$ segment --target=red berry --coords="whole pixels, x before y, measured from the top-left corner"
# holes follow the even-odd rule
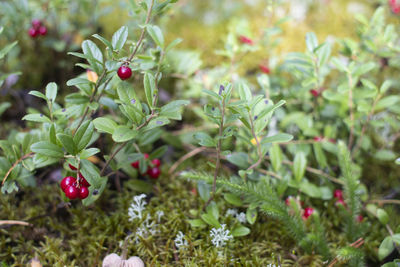
[[[33,38],[37,37],[39,33],[37,29],[31,28],[28,30],[28,34]]]
[[[77,187],[73,185],[71,185],[66,188],[65,193],[66,197],[72,200],[73,199],[77,198],[79,194],[79,191]]]
[[[91,186],[83,176],[80,172],[79,174],[79,178],[82,180],[80,182],[82,186],[89,187]]]
[[[305,208],[304,211],[303,218],[306,219],[313,214],[314,210],[313,208],[309,207]]]
[[[80,190],[79,188],[79,194],[78,196],[80,199],[84,199],[88,197],[89,193],[89,191],[87,187],[85,186],[81,186]]]
[[[318,137],[314,137],[313,140],[317,142],[319,142],[323,140],[323,137],[322,137],[316,136]]]
[[[314,89],[312,89],[309,91],[314,97],[318,97],[320,93],[318,93],[320,92]]]
[[[253,41],[249,38],[245,36],[241,35],[240,37],[239,35],[239,41],[244,44],[253,45]]]
[[[152,167],[154,168],[149,168],[147,172],[147,174],[151,177],[149,178],[156,179],[159,177],[160,173],[161,173],[159,168],[157,167]]]
[[[359,221],[361,223],[364,219],[365,218],[361,215],[358,215],[356,219],[358,223]]]
[[[343,198],[343,194],[342,190],[337,189],[337,190],[334,191],[334,198],[336,198],[340,200],[344,199]]]
[[[70,164],[69,163],[69,168],[74,171],[78,169],[77,168]]]
[[[41,21],[38,19],[33,19],[31,22],[32,25],[34,29],[38,29],[41,25]]]
[[[73,177],[69,176],[63,178],[60,185],[63,191],[65,192],[65,190],[66,190],[68,186],[72,186],[76,181],[77,180]]]
[[[329,141],[330,142],[334,144],[336,143],[336,140],[334,138],[330,138]]]
[[[154,167],[159,167],[161,165],[161,161],[158,159],[153,159],[151,162]]]
[[[47,33],[47,28],[44,26],[40,26],[39,30],[38,30],[40,35],[45,36]]]
[[[269,67],[268,67],[264,65],[259,65],[260,70],[264,73],[269,74],[270,74],[270,70]]]
[[[197,195],[197,191],[196,188],[193,188],[191,191],[192,194],[196,196]]]
[[[126,65],[122,65],[118,70],[117,75],[118,73],[118,75],[121,80],[125,80],[130,78],[132,74],[132,71],[130,67]]]

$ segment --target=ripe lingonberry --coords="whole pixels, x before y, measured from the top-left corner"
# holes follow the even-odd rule
[[[153,159],[151,162],[154,167],[159,167],[161,165],[161,161],[158,159]]]
[[[76,181],[77,180],[73,177],[69,176],[63,178],[60,185],[63,191],[65,192],[68,186],[72,186]]]
[[[343,191],[339,189],[338,189],[334,191],[334,198],[336,198],[340,200],[341,199],[342,201],[343,197]]]
[[[39,33],[37,29],[33,28],[31,28],[28,30],[28,34],[33,38],[37,37]]]
[[[313,214],[314,210],[313,208],[309,207],[308,207],[304,209],[303,219],[306,219]]]
[[[318,93],[320,92],[314,89],[312,89],[309,91],[314,97],[318,97],[320,93]]]
[[[287,206],[290,206],[290,203],[292,196],[290,196],[286,198],[285,203]]]
[[[244,44],[253,45],[253,41],[249,38],[245,36],[241,35],[240,37],[239,35],[239,41]]]
[[[321,137],[317,136],[313,138],[314,141],[319,142],[323,140],[323,137]]]
[[[266,66],[261,64],[260,66],[259,64],[259,67],[262,72],[266,74],[270,74],[270,70],[269,67]]]
[[[45,36],[47,33],[47,28],[44,26],[40,26],[40,28],[38,30],[40,35]]]
[[[80,199],[84,199],[88,197],[89,193],[89,191],[87,187],[82,185],[80,189],[79,190],[79,197]]]
[[[38,29],[41,25],[41,21],[38,19],[33,19],[31,22],[32,26],[34,29]]]
[[[78,169],[77,168],[70,164],[69,163],[69,168],[74,171]]]
[[[121,80],[125,80],[130,78],[132,74],[132,71],[130,67],[126,65],[122,65],[122,67],[121,65],[117,72],[118,75]]]
[[[82,186],[89,187],[90,187],[90,185],[80,172],[79,174],[79,178],[82,180],[80,181]]]
[[[66,188],[65,193],[66,197],[72,200],[73,199],[77,198],[79,194],[79,192],[78,188],[74,185],[71,185]]]
[[[152,167],[154,168],[149,168],[147,172],[147,174],[151,177],[149,178],[156,179],[159,177],[160,173],[161,173],[159,168],[157,167]]]
[[[139,161],[136,161],[132,163],[131,162],[131,166],[134,168],[138,169],[139,167]],[[149,156],[146,152],[144,155],[145,160],[146,159],[150,157]]]

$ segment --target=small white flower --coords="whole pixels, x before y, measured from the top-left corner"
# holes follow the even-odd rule
[[[156,212],[157,220],[158,224],[160,222],[162,217],[164,216],[164,212],[162,211],[158,211]]]
[[[179,231],[174,241],[177,248],[179,250],[180,250],[182,246],[183,248],[188,245],[188,243],[186,239],[185,240],[185,235],[180,231]]]
[[[247,219],[246,218],[246,214],[243,212],[240,213],[236,215],[236,219],[241,223],[246,223]]]
[[[137,218],[142,219],[142,213],[144,209],[145,211],[145,205],[148,203],[142,199],[146,197],[146,195],[144,194],[140,194],[142,195],[134,196],[133,200],[134,200],[131,205],[129,209],[128,208],[129,221],[132,221]]]
[[[226,216],[232,216],[233,217],[237,215],[237,210],[235,209],[228,209],[226,212]]]
[[[217,228],[212,228],[212,230],[210,232],[210,237],[212,238],[212,242],[217,248],[220,247],[224,246],[226,241],[228,241],[234,237],[231,235],[229,230],[225,230],[225,224],[223,224],[222,223],[221,228],[215,229]]]

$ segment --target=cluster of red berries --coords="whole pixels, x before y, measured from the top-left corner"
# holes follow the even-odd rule
[[[47,30],[46,26],[41,23],[43,22],[37,19],[33,19],[31,23],[33,27],[29,28],[28,33],[32,38],[34,38],[40,35],[44,36],[47,34]]]
[[[75,178],[71,176],[64,177],[62,180],[60,185],[66,197],[72,200],[77,198],[84,199],[88,197],[89,193],[89,189],[90,185],[84,177],[80,173],[78,174],[79,180],[78,182],[76,178]],[[69,167],[73,170],[77,170],[75,167],[69,164]]]
[[[398,14],[400,13],[400,3],[397,2],[397,0],[389,0],[389,4],[393,13]]]
[[[122,65],[121,65],[117,72],[118,75],[121,80],[125,80],[130,78],[132,75],[132,71],[130,67],[128,65],[124,64]]]
[[[151,159],[150,165],[145,172],[149,177],[153,179],[157,179],[160,175],[161,173],[160,169],[161,161],[158,159],[153,159],[152,161]],[[131,163],[131,166],[134,168],[139,169],[139,161],[138,161]],[[144,158],[146,159],[150,158],[148,154],[144,154]]]

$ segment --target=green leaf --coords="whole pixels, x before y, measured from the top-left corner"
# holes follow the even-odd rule
[[[53,82],[49,83],[48,83],[46,87],[46,97],[50,102],[54,102],[56,98],[57,94],[57,84]]]
[[[88,148],[90,149],[86,149],[80,152],[80,158],[82,159],[86,159],[100,152],[100,149],[96,148]]]
[[[391,254],[395,247],[394,246],[393,241],[391,236],[387,236],[380,245],[379,248],[378,252],[379,260],[383,260],[385,258],[389,255]]]
[[[72,136],[66,134],[60,133],[58,134],[56,134],[57,139],[59,140],[62,145],[66,150],[69,154],[75,155],[77,153],[76,144],[75,144],[73,139]]]
[[[113,47],[111,43],[106,39],[98,34],[93,34],[92,36],[97,39],[101,41],[104,44],[111,49],[113,49]],[[68,54],[72,54],[71,52]]]
[[[303,177],[304,176],[307,164],[306,156],[305,156],[303,152],[297,152],[295,158],[294,157],[293,168],[293,172],[295,177],[295,181],[300,182]]]
[[[36,90],[32,91],[28,92],[30,93],[28,94],[33,95],[35,96],[43,99],[47,101],[48,100],[46,96],[42,93],[38,91],[34,91]]]
[[[391,106],[397,105],[397,101],[398,103],[400,100],[400,96],[398,95],[391,95],[386,97],[385,97],[378,101],[375,107],[375,110],[379,111],[377,110],[385,109]]]
[[[150,161],[151,160],[156,158],[160,158],[161,156],[165,154],[165,153],[168,149],[168,147],[169,146],[166,145],[162,146],[153,151],[149,156]]]
[[[274,170],[274,171],[278,172],[280,169],[282,165],[283,158],[283,154],[278,144],[274,144],[269,151],[269,153],[271,160],[272,166]]]
[[[238,84],[239,88],[238,88],[240,99],[243,100],[250,101],[252,97],[251,91],[250,90],[246,83],[242,82]]]
[[[289,134],[283,133],[279,133],[273,136],[266,137],[262,139],[261,144],[272,143],[288,142],[292,140],[293,138],[293,136]]]
[[[207,134],[203,132],[199,132],[194,134],[194,138],[196,139],[201,146],[211,147],[215,147],[216,145],[215,140],[212,138]]]
[[[96,118],[93,122],[94,125],[96,129],[100,132],[109,133],[109,134],[113,134],[118,125],[113,120],[103,117],[99,117],[101,118]]]
[[[199,219],[193,219],[195,220],[190,220],[188,221],[191,226],[194,227],[205,227],[206,225],[203,220]]]
[[[379,90],[381,94],[385,94],[388,89],[392,86],[392,81],[390,80],[386,80],[381,86]]]
[[[82,48],[85,55],[88,56],[88,60],[87,58],[88,63],[92,66],[93,70],[98,74],[100,74],[103,68],[102,64],[103,62],[103,56],[100,49],[99,49],[95,43],[89,40],[85,40],[82,44]]]
[[[224,199],[229,203],[235,206],[242,206],[243,204],[242,200],[237,196],[231,193],[225,193],[224,195]]]
[[[182,118],[181,114],[183,109],[182,106],[187,105],[191,102],[190,101],[184,100],[174,100],[176,101],[172,101],[165,105],[161,107],[160,116],[167,117],[165,118],[176,120],[181,120]]]
[[[161,29],[157,26],[153,25],[153,26],[150,25],[146,27],[148,33],[157,45],[163,49],[164,47],[164,38]]]
[[[128,27],[124,26],[123,26],[115,32],[112,37],[112,46],[114,50],[121,50],[123,47],[127,39],[128,35]]]
[[[379,208],[378,210],[377,208],[377,214],[376,214],[379,221],[384,225],[388,224],[389,220],[389,217],[385,210]]]
[[[30,121],[46,123],[51,123],[51,120],[46,116],[42,114],[37,114],[37,113],[35,114],[31,114],[25,115],[22,119],[22,120],[26,120]]]
[[[220,228],[221,226],[217,219],[212,215],[207,213],[208,214],[202,214],[201,217],[203,220],[204,221],[208,224],[216,228]]]
[[[69,80],[68,80],[66,84],[68,85],[66,86],[74,86],[82,84],[88,84],[92,83],[88,80],[84,78],[74,78]]]
[[[233,229],[231,233],[232,233],[232,236],[236,237],[245,236],[249,234],[250,233],[250,229],[242,225],[239,225],[237,226]]]
[[[93,124],[89,121],[87,121],[83,123],[76,132],[73,138],[73,140],[77,147],[77,151],[80,151],[86,147],[91,139],[93,134],[93,128],[94,130]]]
[[[257,218],[258,213],[256,209],[249,207],[248,209],[247,207],[246,214],[246,218],[248,222],[249,223],[253,225],[255,222]]]
[[[11,49],[19,42],[15,41],[12,43],[7,45],[1,50],[0,51],[0,60],[4,58],[6,54],[8,54]]]
[[[249,167],[249,163],[248,154],[243,152],[235,152],[226,156],[226,159],[231,163],[237,166],[242,169],[246,169]]]
[[[36,153],[39,154],[49,157],[58,158],[62,158],[64,155],[64,151],[63,153],[62,148],[54,144],[47,141],[41,141],[36,143],[35,143],[31,146],[31,150]]]
[[[207,206],[206,210],[207,214],[209,214],[213,216],[214,218],[218,219],[219,217],[219,213],[218,208],[215,202],[213,201]]]
[[[318,46],[318,41],[316,36],[315,33],[311,32],[307,32],[309,33],[306,33],[306,44],[307,48],[310,53],[313,53],[314,51]]]
[[[137,136],[138,132],[134,130],[127,126],[118,126],[112,135],[113,140],[116,142],[125,142],[133,139]]]
[[[144,76],[144,86],[147,102],[150,108],[153,108],[153,99],[156,88],[155,80],[153,75],[147,72],[146,72]]]

